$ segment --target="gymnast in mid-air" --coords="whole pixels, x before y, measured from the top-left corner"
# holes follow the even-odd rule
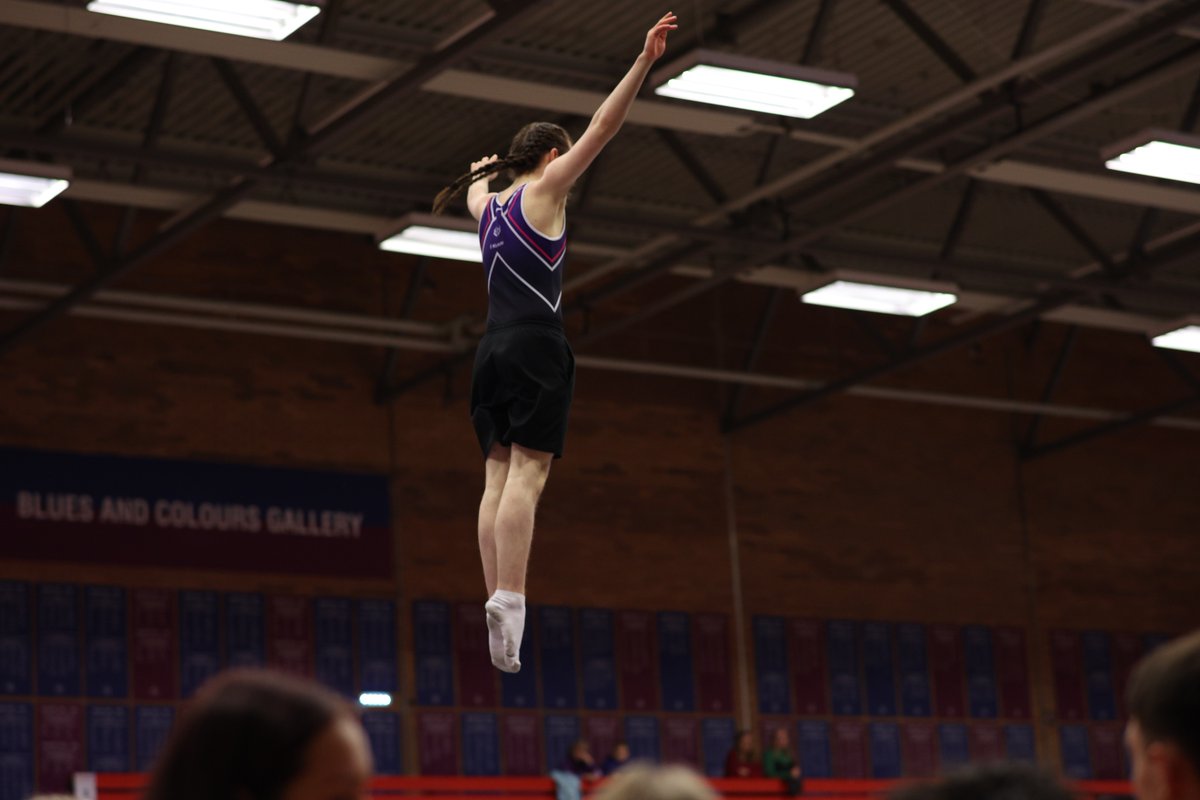
[[[595,113],[585,131],[575,143],[561,126],[537,121],[518,130],[507,155],[482,158],[436,197],[433,211],[438,214],[466,186],[468,210],[477,219],[489,302],[487,330],[479,344],[473,368],[470,413],[485,460],[485,486],[479,510],[478,539],[488,599],[485,605],[491,660],[501,670],[512,673],[520,671],[520,646],[524,629],[526,572],[533,534],[535,509],[554,459],[562,456],[574,384],[574,357],[564,334],[561,303],[567,241],[565,209],[569,190],[621,127],[653,63],[664,54],[668,32],[677,28],[675,15],[667,12],[646,34],[644,48],[629,71]],[[490,179],[503,171],[512,177],[511,185],[499,192],[488,191]]]

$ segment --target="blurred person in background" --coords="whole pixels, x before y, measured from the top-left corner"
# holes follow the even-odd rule
[[[765,751],[763,758],[763,776],[769,778],[776,778],[782,780],[789,796],[797,796],[802,790],[802,773],[797,760],[791,749],[789,736],[787,728],[781,727],[774,731],[771,747]]]
[[[725,763],[725,778],[763,778],[763,769],[754,746],[753,733],[748,730],[742,730],[737,735],[734,746],[728,753]]]

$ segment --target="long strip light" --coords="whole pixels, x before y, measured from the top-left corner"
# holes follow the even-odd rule
[[[89,11],[223,33],[276,41],[283,40],[320,13],[320,6],[293,3],[280,0],[91,0],[87,6]]]
[[[845,271],[836,271],[828,282],[801,295],[802,302],[811,304],[870,312],[914,317],[923,316],[957,302],[957,287],[952,284],[899,277],[886,279],[886,283],[881,283],[880,277]]]
[[[1200,137],[1162,129],[1147,129],[1106,149],[1102,154],[1109,169],[1160,178],[1200,184]]]
[[[392,705],[392,698],[391,694],[382,692],[362,692],[359,697],[359,704],[365,707],[386,707]]]
[[[439,217],[427,214],[414,213],[405,217],[391,229],[397,231],[380,238],[378,246],[386,251],[481,263],[482,259],[476,225],[473,220]]]
[[[67,168],[48,164],[0,159],[0,204],[40,208],[68,187],[71,173]]]
[[[651,79],[656,95],[777,115],[809,119],[851,98],[858,81],[853,75],[833,72],[698,48],[658,70]]]
[[[1200,317],[1190,317],[1176,324],[1172,329],[1151,336],[1152,344],[1157,347],[1194,352],[1200,353]]]

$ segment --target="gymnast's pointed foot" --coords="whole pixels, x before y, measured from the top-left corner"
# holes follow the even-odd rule
[[[489,630],[489,647],[493,664],[502,671],[513,673],[519,672],[521,665],[519,658],[520,647],[524,629],[525,613],[525,597],[521,594],[498,589],[485,605]],[[497,634],[500,640],[497,648]]]

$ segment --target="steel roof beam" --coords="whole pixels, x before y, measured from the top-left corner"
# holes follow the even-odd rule
[[[1078,333],[1078,326],[1072,324],[1068,328],[1049,376],[1041,394],[1041,404],[1048,404],[1056,391],[1060,381],[1067,362],[1073,350]],[[1042,414],[1035,414],[1029,424],[1021,448],[1022,452],[1028,452],[1035,447],[1042,420]]]
[[[978,75],[957,52],[904,0],[881,0],[922,43],[952,72],[965,83],[975,80]]]
[[[288,153],[289,159],[306,157],[338,137],[350,134],[373,114],[405,92],[415,90],[439,71],[461,61],[487,42],[490,37],[500,34],[527,13],[545,4],[546,0],[530,0],[501,13],[490,15],[471,24],[447,41],[439,50],[424,57],[409,72],[371,88],[316,125]],[[5,353],[55,319],[89,298],[109,283],[134,268],[160,255],[181,240],[219,217],[248,195],[256,183],[253,179],[239,177],[230,184],[169,221],[155,236],[125,257],[23,320],[0,337],[0,355]],[[268,167],[286,166],[286,161],[273,158]]]

